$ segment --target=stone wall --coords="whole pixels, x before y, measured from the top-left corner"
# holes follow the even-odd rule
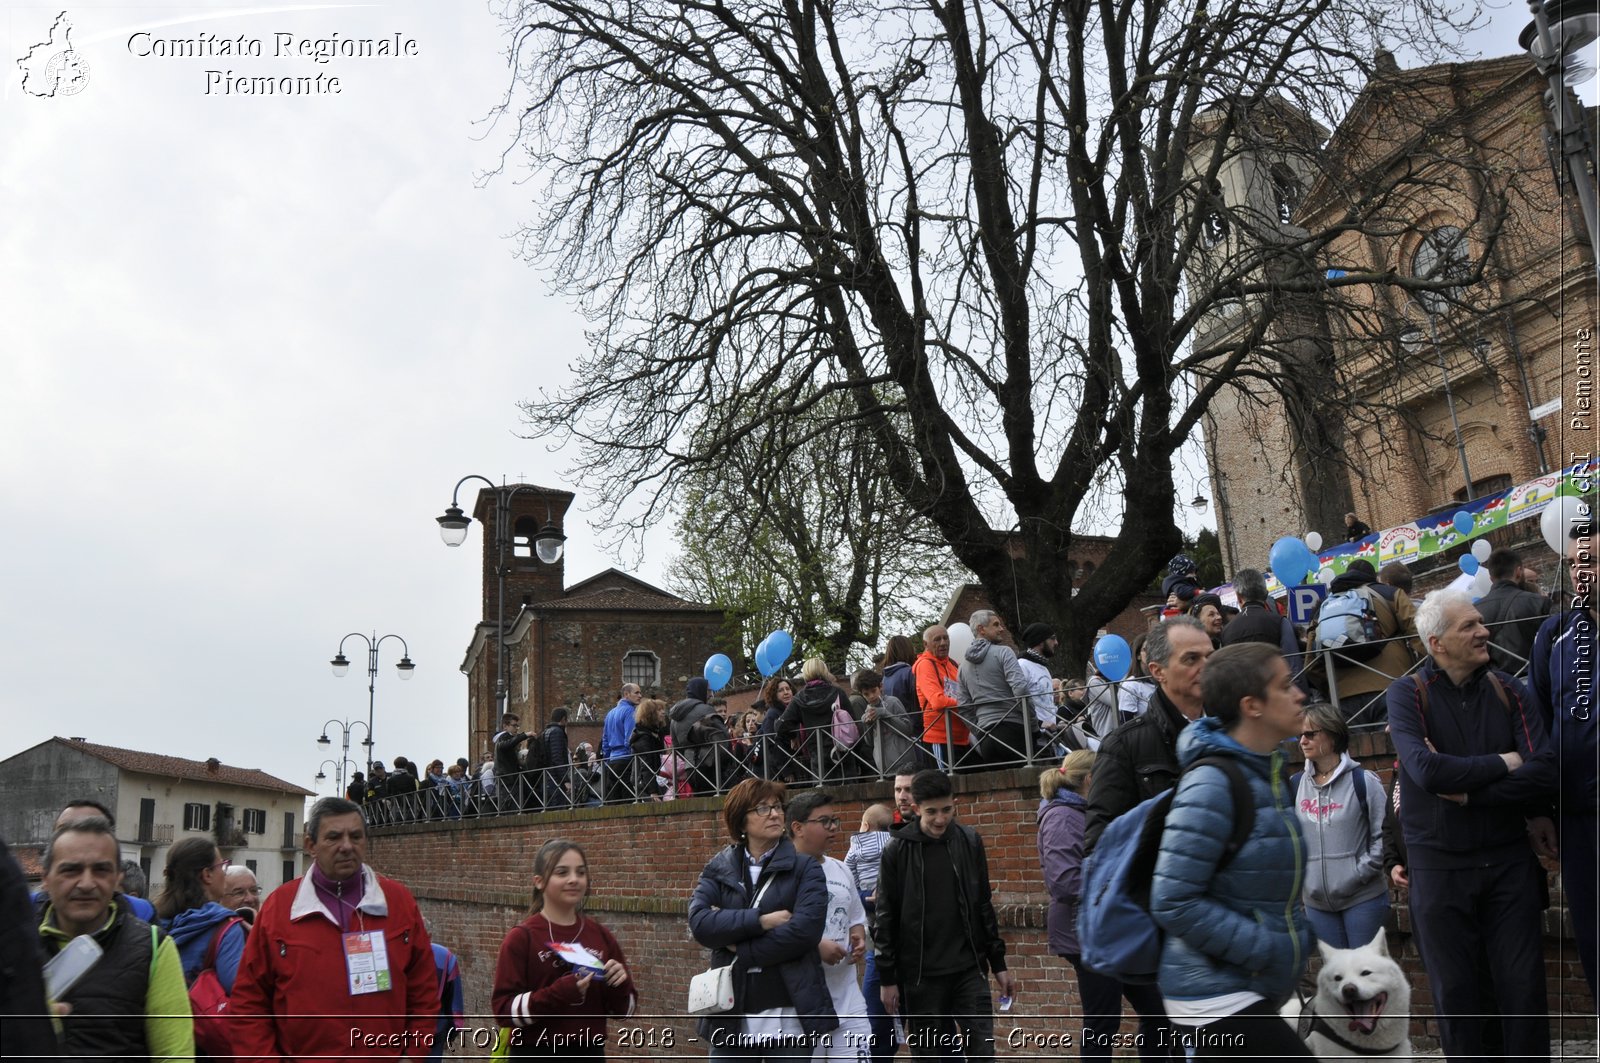
[[[526,915],[531,858],[543,841],[564,835],[585,846],[595,889],[587,911],[611,928],[626,952],[641,993],[636,1017],[611,1029],[634,1043],[613,1045],[614,1056],[700,1052],[691,1024],[679,1017],[689,978],[705,967],[706,953],[689,939],[686,904],[703,863],[726,841],[717,799],[704,799],[375,830],[368,856],[376,867],[413,888],[438,940],[457,951],[466,980],[468,1012],[480,1016],[488,1012],[495,957],[507,930]],[[1037,776],[1031,771],[1007,771],[957,777],[958,815],[986,839],[999,922],[1008,943],[1009,965],[1023,985],[1012,1014],[996,1017],[1002,1055],[1076,1057],[1080,1010],[1070,966],[1047,951],[1045,902],[1036,853]],[[1569,941],[1547,933],[1545,942],[1552,1014],[1581,1017],[1552,1023],[1565,1036],[1594,1038],[1593,1008]],[[1402,905],[1391,920],[1391,947],[1397,950],[1415,988],[1413,1034],[1420,1047],[1436,1044],[1426,981],[1410,938],[1408,916]],[[888,782],[836,788],[837,806],[844,823],[834,854],[841,857],[866,803],[891,800]],[[1375,768],[1386,768],[1393,756],[1382,734],[1360,738],[1354,750]],[[1033,1038],[1072,1033],[1073,1048],[1045,1049]],[[1559,891],[1546,926],[1560,925]],[[476,1018],[472,1024],[492,1027],[493,1018]]]

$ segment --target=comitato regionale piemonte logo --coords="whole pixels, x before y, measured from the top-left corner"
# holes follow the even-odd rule
[[[78,94],[86,88],[89,78],[89,64],[71,44],[71,24],[63,10],[51,26],[48,39],[29,48],[26,54],[16,61],[18,68],[23,71],[22,88],[28,94],[45,98]]]

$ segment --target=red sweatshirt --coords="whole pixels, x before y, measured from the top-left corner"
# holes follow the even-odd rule
[[[541,914],[535,914],[511,929],[501,946],[495,973],[491,1007],[502,1025],[512,1028],[510,1056],[581,1056],[605,1058],[606,1016],[630,1016],[636,1001],[631,976],[615,988],[604,984],[602,976],[596,974],[581,995],[573,968],[551,950],[551,941],[578,943],[602,960],[613,959],[627,965],[623,950],[611,933],[594,919],[582,915],[576,925],[553,925]]]

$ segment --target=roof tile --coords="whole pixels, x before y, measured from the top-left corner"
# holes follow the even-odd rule
[[[54,741],[128,771],[165,777],[220,783],[271,790],[305,796],[314,796],[314,791],[290,783],[257,769],[241,768],[219,763],[214,771],[206,762],[91,743],[57,736]]]

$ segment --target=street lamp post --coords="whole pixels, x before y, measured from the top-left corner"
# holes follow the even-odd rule
[[[346,778],[343,772],[343,764],[355,765],[349,758],[351,728],[358,726],[365,728],[368,733],[361,743],[366,747],[369,770],[371,761],[372,743],[370,725],[358,720],[354,721],[331,719],[324,723],[322,733],[317,740],[318,745],[327,746],[332,743],[327,731],[332,726],[340,727],[342,734],[342,755],[338,772],[341,795],[344,791]]]
[[[335,796],[344,796],[346,792],[345,777],[345,767],[357,767],[355,763],[346,758],[339,762],[326,758],[321,764],[314,780],[319,783],[325,781],[327,776],[323,769],[329,765],[334,765],[337,778],[338,794]]]
[[[1517,41],[1533,58],[1537,71],[1549,83],[1544,98],[1551,126],[1547,137],[1553,160],[1576,196],[1596,267],[1600,272],[1600,210],[1597,206],[1596,165],[1595,147],[1587,126],[1573,100],[1568,85],[1583,81],[1594,72],[1579,61],[1583,50],[1600,38],[1600,0],[1527,0],[1534,20],[1523,29]]]
[[[351,632],[341,639],[337,653],[330,663],[335,677],[343,677],[348,671],[350,663],[343,653],[344,644],[353,637],[363,640],[368,647],[369,707],[366,744],[367,751],[366,772],[370,776],[372,761],[372,729],[375,699],[375,680],[378,673],[379,648],[385,640],[394,639],[402,644],[402,657],[396,666],[401,680],[410,680],[415,667],[409,656],[408,646],[403,638],[394,634],[368,636],[358,632]],[[346,733],[346,746],[349,741]]]
[[[1430,312],[1428,318],[1429,327],[1428,332],[1441,373],[1442,382],[1458,457],[1465,485],[1465,501],[1470,502],[1474,497],[1474,488],[1466,449],[1459,422],[1452,384],[1443,350],[1439,342],[1434,317]],[[1420,348],[1423,334],[1419,328],[1411,327],[1402,331],[1400,338],[1402,346],[1408,353],[1413,354]]]
[[[534,541],[534,552],[543,564],[555,564],[563,555],[565,536],[554,522],[547,491],[534,485],[497,485],[483,475],[471,474],[458,481],[452,493],[451,503],[442,516],[436,518],[442,539],[447,546],[458,547],[465,542],[471,520],[459,506],[459,493],[461,486],[471,480],[482,481],[495,495],[494,530],[496,555],[497,593],[495,650],[496,656],[495,717],[490,726],[496,725],[506,710],[508,682],[507,664],[503,644],[505,632],[504,603],[506,575],[506,556],[513,532],[511,525],[511,501],[520,493],[538,494],[546,498],[546,524],[538,531]]]

